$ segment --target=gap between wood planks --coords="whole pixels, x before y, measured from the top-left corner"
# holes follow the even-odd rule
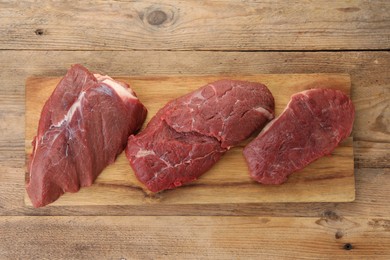
[[[263,52],[274,53],[293,53],[297,52],[310,53],[333,52],[390,52],[390,48],[380,49],[334,49],[312,50],[302,50],[298,49],[290,50],[282,50],[284,49],[276,50],[272,49],[254,50],[246,49],[248,50],[225,49],[227,50],[213,49],[195,49],[197,48],[191,49],[74,49],[76,50],[70,49],[55,49],[45,50],[32,48],[18,49],[13,49],[3,48],[5,49],[0,49],[0,51],[34,51],[41,52],[56,51],[83,52],[87,51],[94,52],[98,52],[105,51],[103,52],[116,51],[121,51],[126,52],[137,51],[141,52],[143,51],[148,52],[152,52],[154,51],[159,52],[163,51],[172,52],[218,52],[255,53]]]

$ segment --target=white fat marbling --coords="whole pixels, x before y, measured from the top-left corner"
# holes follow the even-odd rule
[[[107,75],[104,76],[99,74],[94,74],[95,78],[100,82],[105,84],[113,89],[119,96],[122,100],[129,99],[137,99],[137,98],[131,90],[131,89],[125,87],[120,84]]]

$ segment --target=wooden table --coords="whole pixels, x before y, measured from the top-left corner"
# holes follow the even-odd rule
[[[86,259],[179,258],[310,258],[353,257],[357,259],[390,258],[390,1],[293,1],[195,1],[166,1],[71,1],[64,3],[56,1],[19,1],[0,3],[0,132],[0,259],[82,258]],[[119,76],[144,75],[199,75],[239,73],[349,73],[352,80],[352,98],[356,108],[356,119],[353,132],[354,140],[356,187],[356,200],[351,203],[287,203],[139,206],[67,206],[36,209],[24,205],[24,163],[25,81],[28,76],[61,76],[72,63],[81,63],[93,70]]]

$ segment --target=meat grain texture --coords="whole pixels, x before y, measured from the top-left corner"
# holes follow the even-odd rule
[[[109,77],[91,73],[81,65],[73,65],[57,86],[43,107],[39,123],[37,136],[33,140],[33,150],[28,167],[29,181],[26,187],[29,196],[34,207],[44,206],[56,200],[65,192],[77,192],[81,187],[90,186],[105,167],[114,161],[117,155],[121,153],[126,146],[128,136],[140,129],[146,117],[147,111],[138,99],[133,91],[124,83],[115,81]]]
[[[267,125],[259,135],[245,147],[243,153],[249,167],[251,177],[255,180],[263,184],[280,184],[286,181],[289,175],[305,167],[309,164],[322,156],[330,154],[343,140],[349,136],[352,130],[354,118],[354,107],[350,98],[340,91],[331,89],[311,89],[293,95],[290,102],[280,116]]]
[[[221,80],[209,84],[195,91],[170,102],[153,117],[145,129],[138,135],[129,137],[126,154],[137,178],[152,192],[156,192],[177,187],[196,179],[212,167],[227,150],[245,140],[254,132],[260,129],[274,117],[274,99],[267,87],[259,83],[231,80]]]

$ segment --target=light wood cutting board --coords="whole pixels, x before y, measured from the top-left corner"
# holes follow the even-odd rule
[[[275,186],[262,185],[251,180],[242,153],[243,145],[232,149],[209,171],[196,181],[174,190],[170,190],[155,194],[147,191],[135,177],[123,152],[114,163],[106,168],[91,187],[83,188],[77,193],[67,193],[50,206],[91,205],[138,205],[154,203],[167,204],[203,204],[236,203],[281,202],[346,202],[353,201],[355,197],[353,146],[352,136],[344,142],[329,156],[321,158],[302,170],[290,176],[286,184]],[[170,100],[178,97],[218,79],[227,78],[261,82],[267,85],[275,98],[277,116],[284,109],[292,94],[311,88],[332,88],[341,90],[349,95],[351,86],[349,75],[343,74],[257,74],[259,75],[211,76],[173,76],[151,77],[116,77],[116,79],[129,83],[140,99],[148,109],[148,115],[145,125],[158,109],[162,107]],[[31,141],[36,133],[41,110],[45,101],[50,95],[61,78],[33,77],[26,81],[26,130],[25,135],[26,159],[31,152]],[[25,198],[26,205],[32,205],[26,193]]]

